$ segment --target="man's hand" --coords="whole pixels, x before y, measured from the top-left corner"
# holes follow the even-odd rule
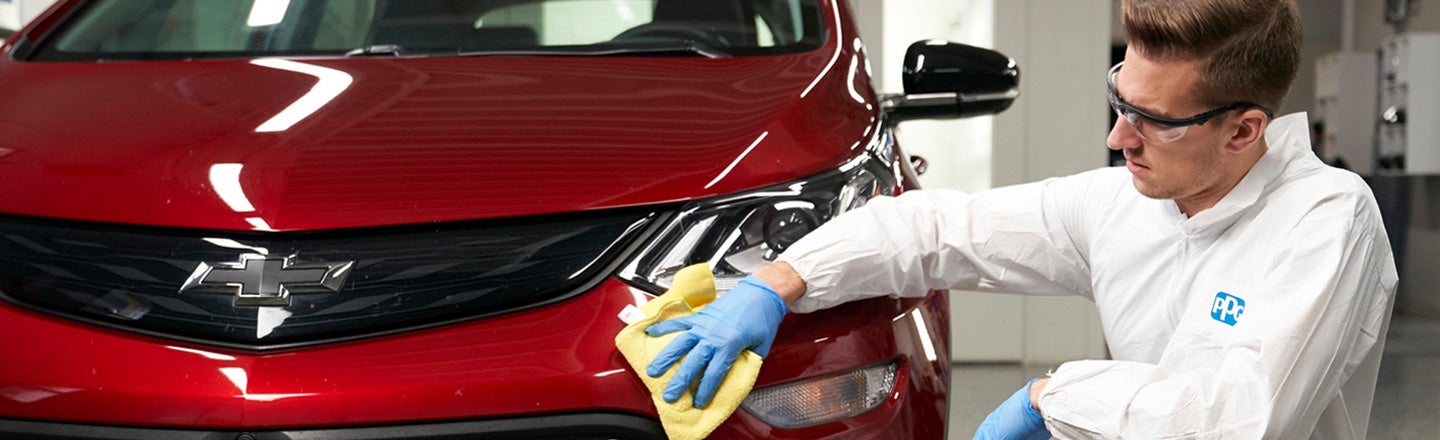
[[[1043,440],[1051,438],[1051,434],[1047,431],[1043,420],[1032,401],[1032,395],[1038,395],[1045,383],[1036,383],[1044,379],[1035,379],[1028,383],[1005,401],[982,422],[974,438],[978,440]]]
[[[693,315],[657,323],[645,329],[648,336],[654,337],[682,330],[686,332],[672,340],[647,367],[647,375],[659,377],[683,356],[684,361],[663,392],[662,397],[665,401],[674,403],[699,376],[700,383],[693,400],[694,408],[703,408],[709,404],[736,358],[747,348],[763,357],[767,355],[780,323],[789,309],[778,294],[764,282],[752,275]]]

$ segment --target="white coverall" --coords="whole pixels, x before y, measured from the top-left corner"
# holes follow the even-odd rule
[[[1124,166],[969,194],[948,190],[911,191],[894,198],[882,198],[828,223],[781,255],[807,282],[807,293],[792,305],[792,311],[804,313],[863,298],[883,296],[920,296],[933,289],[1081,295],[1096,302],[1113,360],[1069,361],[1053,373],[1038,402],[1049,430],[1058,438],[1277,438],[1364,439],[1397,278],[1393,258],[1373,195],[1358,175],[1326,166],[1311,151],[1305,114],[1275,119],[1266,133],[1269,150],[1220,202],[1188,219],[1171,200],[1150,199],[1137,192]]]

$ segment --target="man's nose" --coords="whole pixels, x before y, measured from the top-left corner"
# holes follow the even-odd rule
[[[1112,150],[1121,150],[1138,148],[1141,143],[1137,130],[1131,125],[1127,119],[1119,116],[1107,137],[1106,143],[1108,148]]]

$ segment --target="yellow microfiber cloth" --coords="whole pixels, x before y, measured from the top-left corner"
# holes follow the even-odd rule
[[[744,350],[736,360],[708,406],[702,410],[693,407],[694,385],[674,403],[667,403],[662,398],[662,392],[678,368],[678,362],[658,378],[652,378],[645,372],[648,365],[671,340],[684,332],[676,332],[656,337],[649,337],[644,330],[652,324],[692,314],[716,298],[714,279],[708,264],[697,264],[682,269],[675,275],[671,290],[644,305],[639,310],[645,316],[628,325],[615,338],[616,347],[649,390],[667,436],[675,440],[698,440],[706,437],[735,411],[753,387],[761,367],[762,357],[749,350]]]

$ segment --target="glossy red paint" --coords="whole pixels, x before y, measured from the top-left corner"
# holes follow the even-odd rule
[[[0,157],[0,214],[206,229],[298,231],[490,218],[672,202],[731,193],[819,173],[854,157],[878,132],[879,113],[853,23],[842,3],[822,0],[830,39],[815,52],[784,56],[722,59],[662,58],[440,58],[295,60],[348,75],[352,81],[334,100],[284,132],[256,133],[257,128],[317,85],[316,77],[243,61],[97,63],[26,63],[0,59],[0,82],[32,85],[0,88],[0,147],[14,151]],[[646,294],[621,282],[608,280],[585,294],[546,307],[398,335],[280,352],[240,352],[153,338],[78,323],[0,303],[0,335],[0,352],[20,354],[0,364],[0,418],[111,425],[212,429],[326,428],[603,411],[656,416],[647,392],[613,347],[620,311]],[[902,369],[891,399],[861,416],[809,428],[779,430],[740,410],[715,433],[713,438],[943,438],[945,428],[949,349],[947,293],[939,290],[922,299],[876,299],[786,318],[756,386],[761,387],[892,361]],[[253,209],[243,210],[221,198],[212,174],[216,164],[238,164],[238,186]],[[54,13],[21,34],[53,25]],[[904,186],[914,187],[914,175],[902,168]],[[81,2],[62,0],[53,12]]]
[[[28,337],[0,339],[0,352],[25,354],[22,358],[0,364],[0,417],[102,424],[223,429],[261,429],[439,421],[581,411],[617,411],[655,416],[655,411],[642,384],[613,347],[613,337],[624,325],[616,316],[645,293],[612,280],[572,301],[492,318],[389,337],[294,351],[260,354],[232,351],[145,337],[75,323],[7,306],[0,306],[0,332]],[[948,356],[945,294],[938,292],[923,300],[877,299],[785,319],[756,387],[896,360],[905,372],[891,401],[860,417],[802,430],[776,430],[740,410],[719,433],[769,438],[814,438],[832,433],[874,433],[895,431],[897,423],[916,436],[943,435]],[[921,316],[938,363],[930,360],[914,319]]]
[[[672,202],[719,195],[807,176],[835,166],[859,152],[850,148],[880,116],[851,35],[840,32],[819,50],[795,55],[712,59],[697,57],[490,57],[307,59],[288,61],[326,73],[323,77],[240,60],[74,63],[0,61],[0,83],[27,85],[0,88],[0,132],[7,133],[0,146],[14,151],[0,159],[0,187],[12,189],[0,202],[0,213],[119,223],[235,230],[312,230],[492,218]],[[283,132],[256,132],[267,122],[317,89],[341,90],[333,99]],[[237,178],[215,178],[215,165],[241,167]],[[248,204],[228,203],[222,196],[231,182]]]

